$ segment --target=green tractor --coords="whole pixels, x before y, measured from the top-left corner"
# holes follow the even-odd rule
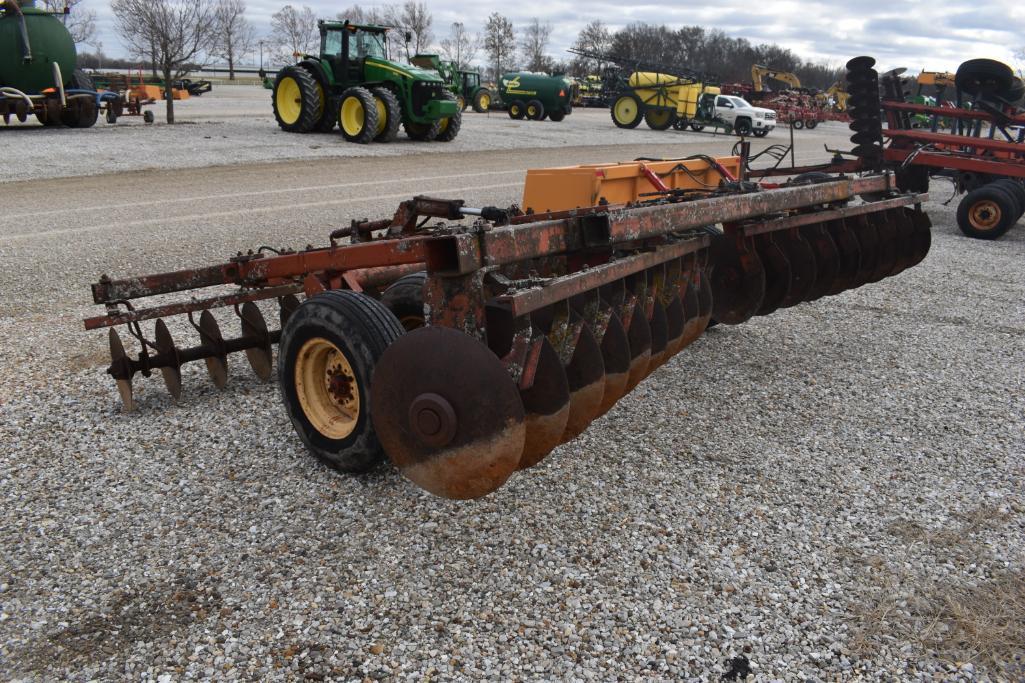
[[[478,71],[458,70],[454,62],[442,60],[438,54],[417,54],[411,60],[412,64],[421,68],[436,71],[444,81],[450,91],[456,95],[461,111],[465,111],[468,106],[472,106],[476,113],[485,113],[490,109],[493,98],[491,91],[485,86],[481,86],[481,79]]]
[[[437,74],[412,66],[402,65],[387,59],[386,27],[331,21],[318,21],[321,40],[320,56],[304,55],[298,63],[284,67],[277,73],[272,90],[273,111],[279,127],[288,132],[330,132],[337,122],[346,141],[361,143],[394,141],[401,124],[410,138],[421,141],[451,141],[457,136],[461,123],[461,111],[455,96]]]

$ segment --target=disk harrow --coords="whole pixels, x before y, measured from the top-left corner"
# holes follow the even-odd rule
[[[892,276],[924,259],[929,247],[929,220],[919,206],[926,196],[898,193],[891,175],[828,178],[774,187],[730,180],[724,163],[710,158],[701,173],[717,169],[718,182],[709,185],[705,174],[689,188],[666,188],[672,173],[694,175],[692,158],[683,172],[679,163],[640,164],[631,201],[609,205],[602,194],[592,208],[556,206],[525,214],[518,209],[468,208],[462,202],[418,197],[403,203],[392,219],[355,222],[331,234],[331,246],[294,251],[261,249],[212,267],[120,280],[105,277],[93,286],[93,297],[108,313],[84,321],[87,329],[110,327],[111,373],[128,411],[136,407],[132,389],[135,376],[159,371],[175,400],[181,396],[183,364],[203,360],[216,387],[227,384],[229,354],[244,351],[256,375],[267,380],[273,372],[272,346],[279,343],[277,371],[288,416],[308,450],[343,471],[365,471],[387,456],[405,477],[435,495],[468,500],[493,492],[517,471],[537,465],[557,446],[575,438],[657,368],[699,338],[712,320],[730,325]],[[130,303],[146,297],[229,286],[233,291],[140,309]],[[162,319],[185,314],[200,338],[197,346],[179,348]],[[224,337],[210,310],[227,307],[239,318],[239,337]],[[281,328],[271,330],[256,303],[277,301]],[[141,344],[138,355],[128,355],[115,328],[122,325]],[[156,319],[153,335],[144,334],[142,322]]]

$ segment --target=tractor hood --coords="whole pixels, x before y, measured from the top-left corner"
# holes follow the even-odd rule
[[[409,78],[415,81],[422,81],[443,83],[441,77],[434,71],[407,64],[400,64],[393,62],[371,57],[367,57],[365,63],[367,68],[376,68],[391,72],[391,73]]]

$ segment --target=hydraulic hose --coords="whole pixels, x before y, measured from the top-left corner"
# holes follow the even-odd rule
[[[10,12],[18,17],[18,21],[22,44],[22,61],[26,64],[31,63],[33,60],[30,42],[25,17],[17,0],[0,0],[0,7],[4,7],[6,12]]]

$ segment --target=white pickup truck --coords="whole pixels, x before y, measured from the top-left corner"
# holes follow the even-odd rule
[[[710,93],[703,93],[698,106],[698,116],[692,120],[680,119],[673,125],[678,129],[689,127],[695,131],[701,131],[708,125],[714,125],[718,122],[728,123],[737,134],[765,137],[776,125],[776,112],[770,109],[755,107],[741,97]]]

